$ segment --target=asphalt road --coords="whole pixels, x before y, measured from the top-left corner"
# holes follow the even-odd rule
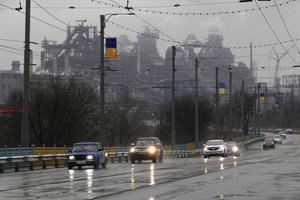
[[[69,170],[65,168],[6,173],[0,174],[0,200],[13,199],[76,199],[80,200],[85,199],[105,199],[114,200],[118,199],[149,200],[165,200],[170,199],[174,200],[211,199],[236,199],[240,200],[247,199],[259,200],[258,199],[274,200],[288,199],[295,200],[300,199],[300,176],[299,172],[300,166],[300,135],[287,135],[287,139],[282,144],[278,144],[275,149],[262,150],[262,142],[253,144],[241,152],[241,156],[237,158],[233,157],[229,157],[224,159],[216,158],[205,159],[202,157],[179,159],[165,159],[163,163],[153,163],[146,161],[141,164],[119,163],[111,164],[109,163],[106,169],[100,168],[96,170],[89,168]]]

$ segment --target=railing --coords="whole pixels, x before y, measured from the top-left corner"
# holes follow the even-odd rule
[[[4,166],[8,164],[13,165],[13,167],[8,167],[10,168],[14,168],[14,171],[17,172],[22,168],[29,168],[29,170],[34,170],[35,167],[40,165],[36,165],[36,163],[41,163],[41,165],[42,169],[46,169],[48,165],[54,165],[55,168],[58,168],[60,164],[61,165],[66,166],[66,154],[51,154],[47,155],[36,155],[18,156],[0,157],[0,173],[3,173],[5,168]],[[164,158],[164,159],[168,158],[171,159],[182,158],[186,158],[200,155],[201,151],[201,150],[188,151],[186,150],[167,150],[163,152]],[[108,156],[108,162],[114,163],[117,162],[121,163],[122,162],[129,162],[130,156],[128,152],[115,152],[113,153],[109,153]]]

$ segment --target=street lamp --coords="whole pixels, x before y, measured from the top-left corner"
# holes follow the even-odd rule
[[[100,70],[100,126],[99,141],[100,139],[101,134],[104,134],[105,129],[105,125],[104,121],[105,117],[105,99],[104,74],[105,69],[104,62],[104,31],[106,24],[106,22],[110,17],[118,15],[133,15],[135,14],[131,12],[129,13],[113,13],[102,15],[100,15],[100,68],[99,66]],[[108,16],[108,17],[106,20],[105,17]]]

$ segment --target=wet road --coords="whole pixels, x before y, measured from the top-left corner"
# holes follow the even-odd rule
[[[299,199],[300,193],[300,176],[299,172],[300,166],[300,135],[287,135],[287,139],[282,144],[278,144],[275,149],[266,150],[262,150],[262,142],[253,145],[241,152],[241,158],[229,157],[224,159],[218,158],[203,159],[203,157],[180,159],[165,159],[163,163],[153,163],[146,161],[141,164],[118,163],[114,164],[109,163],[106,169],[100,169],[95,170],[90,168],[69,170],[65,168],[52,169],[0,174],[0,200],[13,199],[123,199],[143,199],[147,200],[184,199],[188,200],[193,199],[275,199]]]

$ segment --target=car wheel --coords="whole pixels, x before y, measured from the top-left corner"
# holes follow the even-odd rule
[[[157,158],[155,156],[152,160],[153,163],[156,163]]]
[[[131,157],[131,163],[134,164],[135,162],[135,158]]]
[[[95,163],[94,161],[94,169],[97,169],[99,165],[99,159],[97,159]]]
[[[73,169],[73,166],[69,164],[68,165],[68,169]]]
[[[163,161],[163,154],[161,153],[159,157],[159,162],[162,163]]]
[[[142,160],[140,159],[138,159],[138,163],[142,163]]]
[[[204,158],[207,158],[206,154],[205,156],[204,154]]]
[[[106,157],[104,163],[101,163],[102,168],[106,168],[107,164],[107,159]]]
[[[81,169],[83,167],[80,165],[78,165],[78,169]]]

